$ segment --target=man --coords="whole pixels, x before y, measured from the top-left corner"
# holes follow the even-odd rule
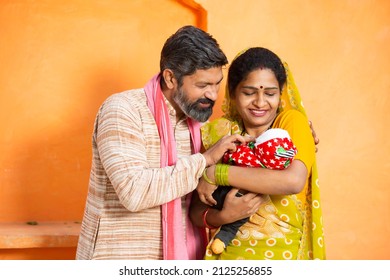
[[[145,88],[130,90],[110,96],[102,105],[96,117],[93,135],[93,156],[88,195],[77,250],[76,259],[199,259],[203,257],[204,249],[199,228],[193,227],[188,217],[188,207],[191,193],[196,187],[204,169],[208,166],[216,163],[227,150],[235,150],[235,141],[244,142],[250,140],[239,135],[235,135],[224,138],[216,145],[202,154],[200,152],[200,123],[209,119],[223,77],[222,68],[228,61],[215,39],[204,31],[192,26],[185,26],[180,29],[165,42],[161,53],[160,72],[149,81]],[[260,197],[253,196],[252,205],[260,202]]]

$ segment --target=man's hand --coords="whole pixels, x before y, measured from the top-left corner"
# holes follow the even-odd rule
[[[254,137],[248,136],[244,136],[237,134],[233,134],[235,135],[227,135],[223,137],[215,144],[206,151],[203,154],[206,160],[206,166],[208,166],[216,164],[223,156],[227,151],[233,152],[237,150],[236,149],[237,143],[245,144],[246,142],[250,142],[255,140]]]
[[[318,137],[317,136],[312,123],[313,122],[309,121],[309,125],[311,130],[315,145],[315,151],[318,152],[318,148],[317,145],[318,145],[320,141]]]

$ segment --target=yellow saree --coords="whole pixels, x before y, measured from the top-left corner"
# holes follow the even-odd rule
[[[315,158],[315,148],[305,111],[298,91],[288,66],[285,62],[284,64],[287,76],[287,80],[282,92],[279,113],[272,126],[274,128],[282,128],[287,130],[298,150],[295,160],[301,160],[306,166],[309,172],[305,187],[300,194],[292,195],[267,195],[265,201],[254,215],[250,217],[249,221],[241,227],[235,237],[226,248],[222,254],[218,255],[213,254],[208,245],[205,256],[205,260],[220,259],[269,259],[280,260],[297,259],[301,260],[314,259],[325,259],[325,250],[318,178],[317,168]],[[203,145],[207,149],[219,140],[223,135],[238,133],[242,133],[243,129],[240,118],[226,89],[225,99],[223,106],[224,116],[206,124],[201,128]]]

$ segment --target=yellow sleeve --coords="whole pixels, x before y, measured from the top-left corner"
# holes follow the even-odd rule
[[[273,124],[272,128],[281,128],[287,130],[293,142],[297,149],[297,155],[295,156],[295,160],[299,160],[303,162],[307,168],[309,175],[315,160],[315,146],[312,134],[307,119],[303,114],[296,110],[291,109],[282,112],[278,115]]]

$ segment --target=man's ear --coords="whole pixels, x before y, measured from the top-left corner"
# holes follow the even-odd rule
[[[173,89],[176,85],[177,87],[177,81],[172,70],[168,69],[164,69],[166,70],[163,70],[162,77],[163,78],[166,85],[168,89]]]

